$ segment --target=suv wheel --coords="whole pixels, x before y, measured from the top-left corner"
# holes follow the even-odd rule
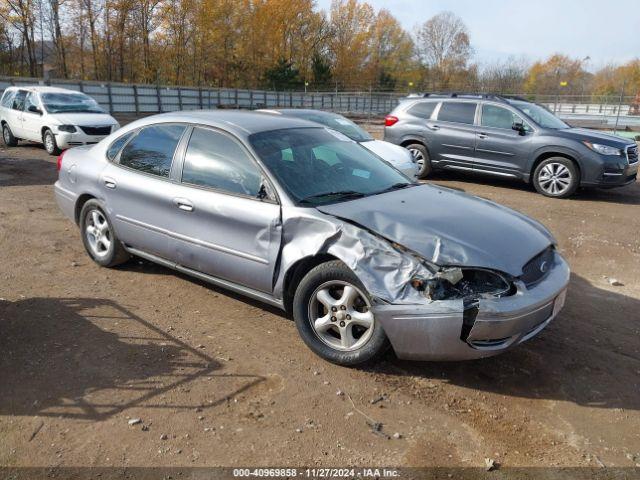
[[[18,141],[13,135],[8,125],[6,123],[2,125],[2,130],[3,140],[6,146],[9,147],[13,147],[17,146],[18,142]]]
[[[370,298],[360,281],[346,265],[339,261],[331,261],[315,267],[302,279],[294,295],[293,314],[299,334],[310,349],[325,360],[344,366],[353,366],[372,361],[380,356],[387,350],[389,343],[383,329],[370,310],[371,304]]]
[[[43,143],[47,152],[51,155],[58,155],[62,152],[58,147],[54,135],[50,129],[46,129],[43,135]]]
[[[552,157],[541,162],[536,168],[533,175],[533,183],[536,190],[543,195],[554,198],[565,198],[571,196],[577,189],[579,185],[579,173],[573,161],[563,157]]]
[[[417,177],[423,179],[427,177],[431,172],[432,168],[428,151],[425,146],[421,144],[415,143],[406,146],[407,150],[411,153],[414,162],[417,164],[418,168]]]
[[[93,260],[100,265],[106,267],[112,267],[125,262],[129,259],[129,255],[117,237],[109,220],[100,202],[94,199],[88,201],[84,204],[80,214],[80,229],[84,246],[86,250]]]

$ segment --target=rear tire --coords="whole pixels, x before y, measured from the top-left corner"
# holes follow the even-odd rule
[[[58,146],[56,141],[55,136],[50,129],[46,129],[43,134],[43,142],[45,149],[49,155],[60,155],[61,151]]]
[[[2,130],[3,140],[6,146],[9,147],[14,147],[18,145],[18,140],[14,137],[8,124],[4,123],[2,126]]]
[[[130,257],[129,253],[125,250],[122,244],[117,237],[110,221],[106,214],[102,205],[98,200],[92,199],[86,202],[83,206],[80,215],[80,228],[83,244],[87,252],[94,262],[105,267],[113,267],[127,261]]]
[[[564,157],[551,157],[541,162],[534,171],[533,176],[533,184],[537,192],[545,196],[552,198],[566,198],[574,194],[578,188],[580,183],[580,176],[578,168],[572,160]]]
[[[310,349],[325,360],[342,366],[353,366],[371,362],[379,358],[389,348],[389,343],[380,323],[376,321],[370,309],[371,300],[366,290],[355,274],[342,262],[337,260],[318,265],[306,274],[296,289],[293,304],[293,314],[299,334]]]
[[[411,153],[411,154],[414,161],[418,167],[417,177],[420,179],[426,178],[432,171],[432,167],[428,150],[424,145],[418,143],[408,144],[405,148]]]

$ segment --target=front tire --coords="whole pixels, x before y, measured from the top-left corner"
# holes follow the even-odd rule
[[[2,126],[2,130],[3,140],[6,146],[9,147],[14,147],[18,145],[18,140],[14,137],[8,124],[4,123]]]
[[[45,149],[49,155],[60,155],[61,151],[58,146],[56,141],[55,136],[50,129],[46,129],[43,134],[43,142]]]
[[[533,176],[533,183],[536,190],[543,195],[552,198],[566,198],[574,194],[579,186],[580,180],[579,172],[574,162],[567,158],[561,157],[551,157],[541,162],[534,171]]]
[[[87,252],[94,262],[105,267],[113,267],[122,263],[128,260],[130,256],[117,237],[103,207],[99,201],[93,199],[87,201],[83,206],[80,215],[80,226],[81,234],[84,246]]]
[[[405,147],[411,153],[413,160],[418,167],[417,177],[420,179],[426,178],[432,171],[432,167],[428,150],[424,145],[417,143],[413,143],[415,144],[410,144]]]
[[[371,311],[371,300],[366,290],[354,273],[341,261],[331,261],[317,266],[305,275],[295,292],[293,304],[293,314],[299,334],[308,347],[315,353],[327,361],[344,366],[355,366],[376,360],[389,348],[389,342],[381,326]]]

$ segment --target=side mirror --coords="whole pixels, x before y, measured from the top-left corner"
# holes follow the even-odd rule
[[[521,122],[514,122],[512,125],[512,129],[516,131],[521,135],[525,135],[526,131],[526,129],[523,123]]]
[[[28,111],[34,113],[39,114],[37,115],[42,115],[42,111],[39,109],[34,105],[30,105],[28,108]]]

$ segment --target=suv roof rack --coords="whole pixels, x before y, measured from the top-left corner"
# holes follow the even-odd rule
[[[508,98],[509,99],[526,100],[519,97],[502,96],[502,95],[483,93],[455,92],[428,92],[421,95],[424,98],[456,98],[479,99],[486,99],[493,100],[506,103]]]

